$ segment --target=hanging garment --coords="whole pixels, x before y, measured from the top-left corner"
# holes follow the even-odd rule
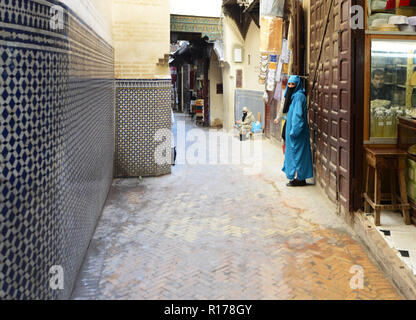
[[[192,70],[190,72],[190,90],[194,90],[195,86],[195,72],[196,71]]]
[[[310,135],[307,112],[307,101],[303,87],[299,76],[291,76],[288,82],[297,84],[295,90],[292,96],[292,100],[287,117],[286,128],[286,150],[284,166],[282,170],[286,173],[287,179],[292,180],[296,179],[303,180],[313,178],[313,172],[312,157],[310,145]]]
[[[416,0],[400,0],[399,8],[400,7],[410,7],[408,6],[412,7],[416,6]]]
[[[396,7],[396,0],[388,0],[387,5],[386,3],[386,8],[384,9],[389,10],[394,10]]]
[[[396,7],[396,0],[388,0],[386,6],[386,10],[394,10]]]
[[[397,9],[401,7],[415,7],[416,5],[416,0],[400,0],[399,2],[395,0],[388,0],[386,6],[386,10],[392,10]],[[400,14],[398,13],[396,12],[396,14]]]

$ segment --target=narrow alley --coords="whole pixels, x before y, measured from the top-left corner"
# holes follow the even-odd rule
[[[0,0],[0,301],[41,300],[47,301],[140,300],[146,304],[155,319],[189,316],[190,304],[175,308],[173,301],[189,301],[211,311],[206,301],[252,300],[241,308],[250,319],[259,318],[285,300],[416,300],[416,0],[208,0]],[[222,316],[243,315],[228,308]],[[266,300],[271,300],[268,308],[255,308]],[[212,314],[199,312],[198,320]]]
[[[242,165],[213,166],[181,165],[174,167],[172,175],[141,180],[137,179],[121,179],[115,180],[80,274],[72,298],[77,299],[170,299],[191,300],[328,299],[400,299],[401,297],[371,260],[363,247],[349,228],[336,214],[336,208],[317,187],[311,186],[300,189],[286,187],[286,178],[281,171],[283,160],[281,148],[265,140],[263,146],[263,167],[261,175],[247,176],[243,174]],[[350,285],[356,266],[364,268],[364,289],[353,290]],[[186,130],[195,128],[187,116]],[[178,121],[186,119],[184,115],[176,117]]]

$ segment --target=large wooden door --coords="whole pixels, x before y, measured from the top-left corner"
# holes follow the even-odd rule
[[[330,146],[335,150],[333,159],[337,161],[338,170],[337,174],[338,194],[340,203],[346,208],[350,209],[352,197],[352,179],[351,170],[352,160],[351,155],[353,154],[352,147],[353,132],[351,130],[351,117],[353,112],[352,99],[352,87],[353,83],[352,74],[352,63],[351,59],[354,51],[354,46],[352,42],[351,25],[350,27],[351,16],[350,12],[351,0],[339,0],[338,8],[339,12],[340,25],[338,33],[338,58],[336,63],[338,64],[338,85],[333,97],[335,101],[331,102],[338,108],[331,119],[332,123],[332,131],[331,138],[337,138],[337,142]]]
[[[305,55],[304,56],[305,40],[305,33],[302,4],[299,0],[294,0],[296,1],[292,1],[291,17],[291,21],[293,28],[293,40],[292,44],[293,48],[292,53],[293,57],[292,62],[292,74],[299,75],[303,76],[305,71],[304,65],[304,61]]]
[[[309,111],[314,162],[316,168],[317,180],[324,189],[331,200],[338,202],[349,211],[353,209],[354,197],[353,183],[357,180],[358,170],[354,170],[355,156],[360,156],[355,142],[358,123],[351,121],[360,102],[354,89],[356,73],[353,71],[357,66],[355,57],[357,48],[356,38],[357,34],[350,29],[350,8],[353,0],[311,0],[311,31],[310,72],[309,84],[310,94],[310,106]],[[316,84],[312,84],[316,77]],[[315,78],[315,70],[317,70],[317,74]]]

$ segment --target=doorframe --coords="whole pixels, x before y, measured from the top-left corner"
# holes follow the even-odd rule
[[[364,169],[363,165],[364,149],[363,145],[364,139],[364,119],[363,112],[364,108],[365,84],[365,73],[363,71],[365,67],[365,29],[356,29],[351,31],[351,69],[353,82],[352,85],[351,112],[351,153],[351,157],[350,190],[350,212],[359,211],[363,205],[362,193],[364,181]],[[351,5],[358,5],[366,9],[366,0],[351,0]]]

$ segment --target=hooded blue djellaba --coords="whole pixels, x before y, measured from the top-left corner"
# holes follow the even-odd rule
[[[299,76],[291,76],[287,82],[296,84],[296,87],[292,95],[290,107],[287,115],[286,130],[286,151],[283,172],[285,172],[288,179],[293,181],[296,177],[299,180],[306,180],[314,177],[310,140],[310,134],[308,122],[307,101],[301,80]]]

